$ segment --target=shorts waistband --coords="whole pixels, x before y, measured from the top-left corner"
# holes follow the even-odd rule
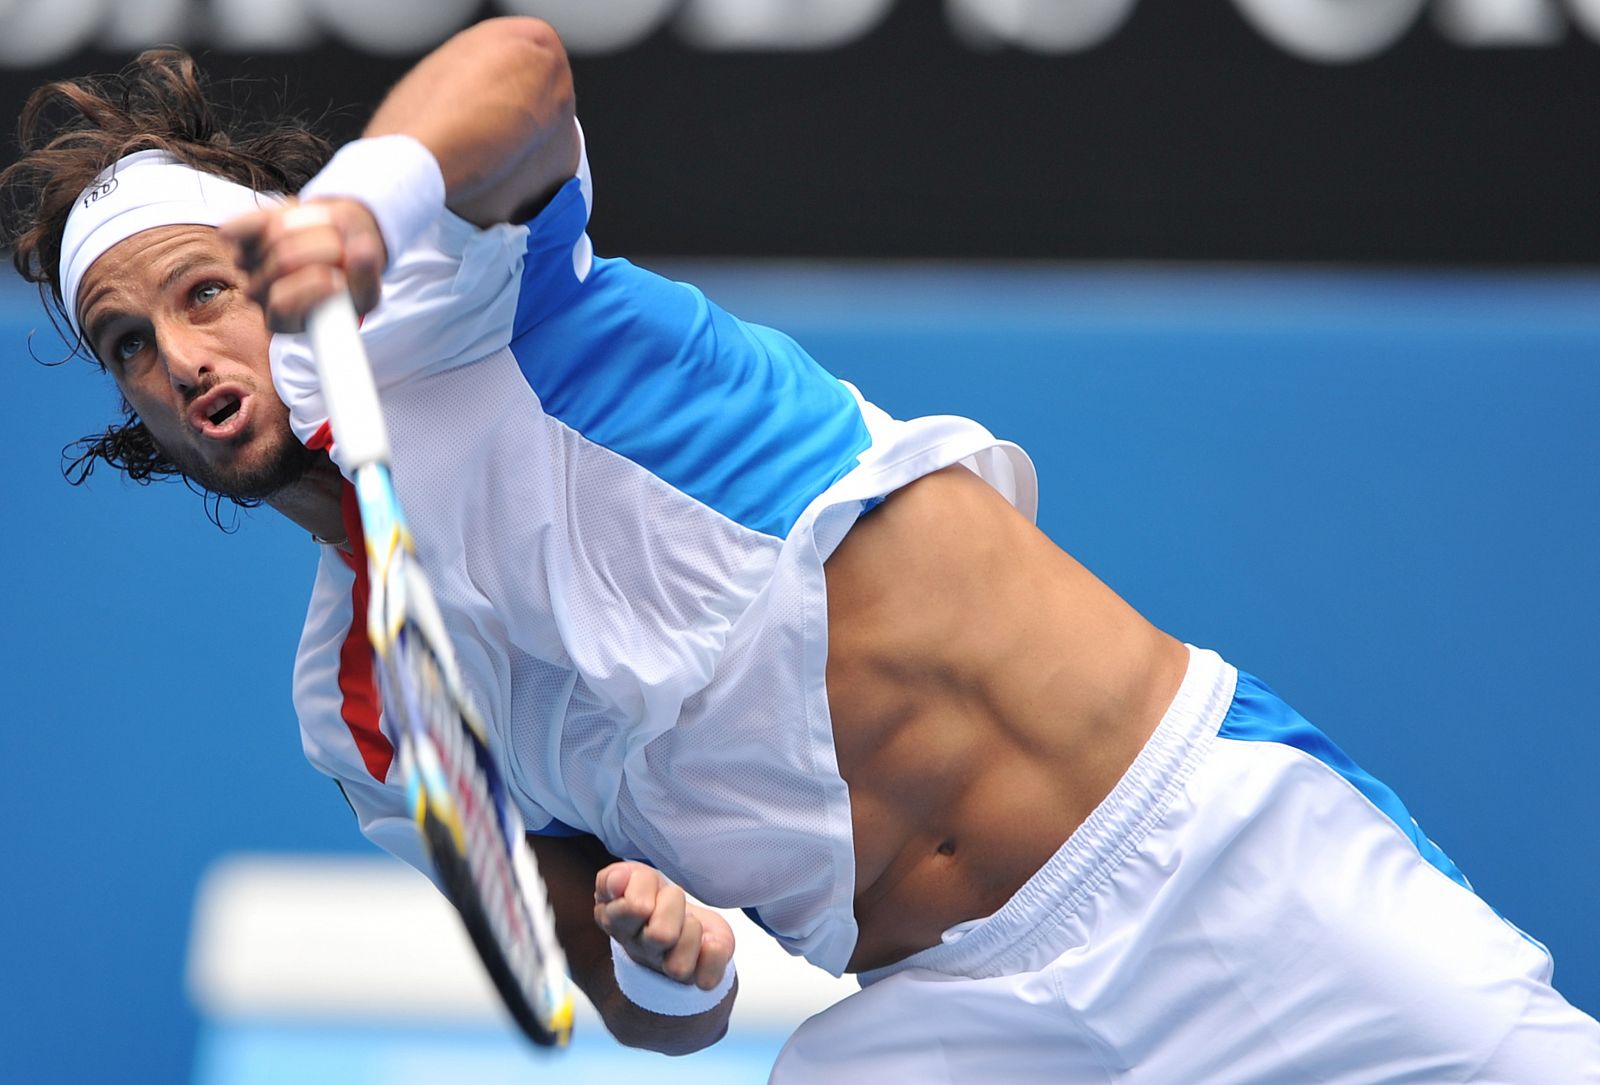
[[[1189,645],[1190,660],[1179,690],[1149,740],[1114,788],[1048,861],[999,910],[952,941],[926,949],[890,965],[859,974],[864,987],[904,970],[916,968],[973,978],[1004,975],[1088,899],[1127,855],[1137,848],[1168,807],[1212,745],[1234,695],[1237,671],[1215,653]]]

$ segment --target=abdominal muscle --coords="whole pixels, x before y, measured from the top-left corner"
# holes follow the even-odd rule
[[[829,633],[827,682],[839,770],[849,789],[855,847],[857,944],[848,966],[851,972],[884,966],[938,942],[948,927],[995,912],[1050,857],[1114,786],[1154,729],[1177,690],[1188,662],[1186,648],[1154,627],[1048,539],[975,474],[955,466],[917,480],[894,494],[857,524],[826,563]]]

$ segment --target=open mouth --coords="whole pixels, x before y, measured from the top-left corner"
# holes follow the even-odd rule
[[[230,440],[239,436],[248,423],[249,407],[246,388],[235,384],[226,388],[214,388],[190,407],[189,422],[203,437],[214,440]]]
[[[207,416],[211,424],[215,426],[220,426],[239,411],[241,404],[241,399],[229,395],[222,404]]]

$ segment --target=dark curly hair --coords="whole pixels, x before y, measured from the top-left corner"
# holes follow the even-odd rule
[[[59,279],[60,250],[66,221],[77,197],[101,171],[128,154],[158,148],[191,166],[260,191],[297,192],[331,156],[332,146],[297,118],[248,123],[220,101],[190,54],[171,47],[143,52],[119,74],[52,82],[37,89],[22,108],[18,128],[22,157],[0,174],[0,243],[12,249],[15,268],[26,280],[38,284],[47,314],[74,354],[101,365],[71,326]],[[72,484],[81,484],[101,461],[140,483],[175,477],[206,494],[213,519],[219,520],[220,498],[192,481],[157,445],[146,427],[124,399],[121,419],[100,433],[85,436],[63,448],[63,473]],[[260,501],[229,498],[245,508]]]

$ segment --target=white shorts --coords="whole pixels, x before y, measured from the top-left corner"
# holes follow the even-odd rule
[[[1048,863],[993,917],[952,930],[943,944],[861,977],[864,989],[806,1022],[787,1043],[771,1076],[775,1085],[803,1082],[1003,1085],[1013,1082],[1179,1085],[1495,1082],[1516,1085],[1600,1083],[1600,1027],[1550,987],[1551,957],[1478,898],[1393,796],[1262,685],[1207,652],[1191,649],[1191,664],[1177,698],[1126,776]]]

